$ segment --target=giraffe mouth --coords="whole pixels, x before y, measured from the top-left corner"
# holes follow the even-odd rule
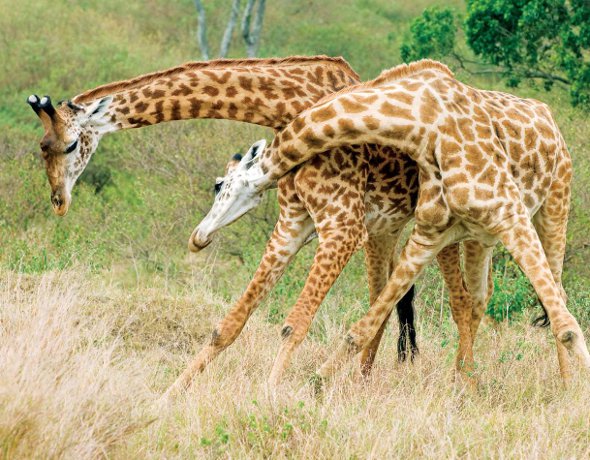
[[[63,206],[59,207],[53,206],[53,211],[57,216],[62,217],[66,215],[68,211],[68,207],[67,206]]]
[[[212,243],[212,238],[203,239],[199,238],[199,233],[195,230],[191,236],[189,240],[188,245],[189,251],[196,253],[202,250]]]
[[[70,202],[69,198],[65,197],[63,193],[53,193],[51,197],[51,203],[53,212],[58,216],[62,217],[66,215],[69,209]]]

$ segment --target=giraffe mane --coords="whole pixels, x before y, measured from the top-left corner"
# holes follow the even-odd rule
[[[427,59],[423,59],[408,64],[404,63],[396,66],[390,69],[383,70],[375,79],[349,86],[338,91],[327,95],[316,102],[316,105],[327,102],[343,94],[353,92],[360,89],[377,87],[384,84],[417,74],[425,70],[433,70],[442,72],[454,79],[454,73],[444,64],[438,61]]]
[[[423,59],[407,64],[401,64],[393,68],[382,71],[378,77],[365,83],[366,85],[371,87],[376,86],[408,76],[410,76],[425,70],[436,70],[441,71],[454,78],[453,72],[444,64],[438,61],[427,59]]]
[[[284,65],[306,64],[315,63],[323,61],[334,64],[339,67],[347,74],[359,81],[360,79],[359,75],[355,72],[347,61],[342,57],[331,57],[323,55],[315,56],[293,56],[285,58],[259,58],[237,59],[219,59],[208,61],[200,61],[188,62],[176,67],[160,71],[149,73],[127,80],[118,81],[102,85],[84,92],[72,98],[74,103],[86,103],[101,97],[136,88],[150,83],[158,79],[168,77],[190,71],[208,69],[221,69],[231,67],[269,66]]]

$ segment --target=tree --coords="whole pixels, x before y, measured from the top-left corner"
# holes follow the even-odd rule
[[[547,91],[556,83],[566,86],[570,92],[572,103],[590,105],[590,2],[586,0],[467,0],[467,13],[463,23],[467,45],[479,60],[470,60],[457,51],[455,44],[458,20],[451,9],[428,9],[412,22],[409,36],[400,49],[403,59],[415,59],[425,57],[453,57],[459,66],[474,73],[497,73],[504,77],[509,85],[516,86],[523,80],[542,81]],[[485,70],[482,65],[493,65]]]
[[[455,38],[457,27],[455,17],[451,9],[445,8],[432,7],[425,10],[422,15],[413,20],[410,26],[411,39],[402,44],[400,50],[401,56],[404,61],[412,61],[427,57],[435,59],[446,57],[453,53],[455,46]]]
[[[243,13],[241,24],[241,35],[245,43],[247,56],[254,57],[257,55],[264,16],[266,0],[247,0]],[[221,40],[218,57],[226,57],[229,49],[241,7],[241,0],[233,0],[232,3],[227,25]],[[207,29],[206,12],[201,0],[194,0],[196,11],[197,9],[198,22],[197,40],[204,60],[210,59],[210,49],[207,37]]]

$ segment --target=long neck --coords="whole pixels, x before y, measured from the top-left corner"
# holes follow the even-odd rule
[[[394,85],[384,90],[373,88],[340,94],[331,100],[307,110],[299,115],[276,136],[271,146],[263,153],[259,163],[263,177],[257,186],[265,187],[277,180],[294,167],[306,161],[315,155],[335,148],[361,144],[376,144],[393,147],[415,159],[432,140],[433,131],[430,125],[437,116],[435,102],[430,97],[424,97],[426,89],[410,91],[402,85]],[[414,113],[426,113],[421,109],[430,104],[427,120],[416,117]]]
[[[252,123],[279,129],[284,126],[297,115],[322,97],[358,82],[358,77],[342,59],[336,59],[319,57],[276,60],[214,61],[210,63],[194,63],[132,80],[103,86],[76,97],[73,102],[87,102],[109,94],[113,96],[107,115],[113,130],[135,128],[168,121],[201,118],[227,119]]]

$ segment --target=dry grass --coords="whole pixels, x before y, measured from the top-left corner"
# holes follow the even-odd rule
[[[279,343],[278,326],[269,326],[260,312],[254,316],[235,345],[229,349],[197,379],[192,390],[169,407],[157,410],[156,399],[203,341],[226,306],[205,288],[195,287],[173,294],[161,286],[127,291],[70,273],[47,274],[36,278],[3,273],[0,291],[0,451],[5,458],[233,458],[256,457],[281,458],[587,458],[590,454],[589,382],[585,375],[568,391],[561,389],[553,345],[547,334],[521,324],[497,328],[484,326],[477,348],[482,385],[478,394],[468,394],[452,382],[455,336],[447,321],[440,328],[437,316],[422,313],[419,333],[422,356],[414,366],[394,364],[393,335],[388,333],[371,380],[364,382],[350,369],[328,384],[321,398],[313,395],[306,381],[344,329],[329,313],[337,308],[335,296],[321,308],[311,337],[304,342],[278,394],[269,394],[264,383]]]

